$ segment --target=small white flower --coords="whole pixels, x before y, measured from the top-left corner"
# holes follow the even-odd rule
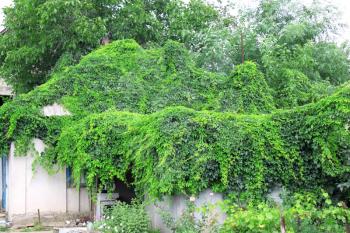
[[[191,196],[190,199],[191,202],[193,202],[197,199],[193,196]]]

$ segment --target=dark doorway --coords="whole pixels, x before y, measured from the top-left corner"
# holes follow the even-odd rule
[[[117,179],[115,182],[115,186],[117,191],[119,194],[119,200],[126,203],[131,204],[132,200],[136,198],[136,193],[133,185],[132,185],[134,181],[131,170],[130,168],[126,175],[126,182],[124,182],[120,180]]]
[[[1,106],[5,103],[11,98],[7,96],[0,96],[0,106]]]
[[[134,189],[131,185],[127,185],[125,182],[118,180],[116,180],[115,183],[115,189],[119,196],[118,200],[129,204],[133,201],[132,200],[136,198],[135,190]]]
[[[133,203],[132,202],[136,197],[136,193],[133,185],[133,180],[131,172],[128,172],[126,176],[126,180],[124,181],[121,180],[116,178],[114,179],[113,186],[107,187],[101,190],[101,193],[116,193],[119,195],[118,196],[117,200],[129,204]],[[99,180],[97,182],[97,186],[95,187],[99,187]]]

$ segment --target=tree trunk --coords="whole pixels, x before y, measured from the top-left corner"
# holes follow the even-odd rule
[[[243,31],[242,29],[240,34],[241,40],[241,58],[242,64],[244,63],[245,59],[244,43],[244,38],[243,38],[244,36]]]

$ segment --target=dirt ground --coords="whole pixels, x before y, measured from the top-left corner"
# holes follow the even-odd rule
[[[30,232],[33,233],[54,233],[54,231],[32,231],[34,232]],[[23,231],[8,231],[11,233],[23,233]]]

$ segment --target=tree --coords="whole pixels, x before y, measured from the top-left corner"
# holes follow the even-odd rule
[[[279,107],[291,107],[307,103],[325,95],[329,94],[329,90],[334,90],[334,86],[341,84],[350,79],[349,69],[350,65],[348,48],[347,44],[340,46],[333,42],[334,36],[342,26],[338,18],[337,9],[331,5],[325,5],[320,1],[315,1],[310,5],[305,5],[295,0],[260,0],[258,6],[253,9],[248,8],[239,10],[235,15],[226,14],[233,11],[223,8],[219,11],[221,15],[220,21],[212,26],[210,30],[201,33],[198,45],[198,49],[194,51],[197,58],[197,64],[211,71],[222,72],[229,75],[234,66],[243,63],[246,59],[256,62],[265,75],[268,84],[272,88]],[[321,87],[328,87],[321,93]],[[303,87],[298,92],[297,87]]]
[[[0,63],[2,76],[12,85],[17,92],[25,92],[46,81],[51,69],[62,55],[67,52],[73,55],[75,59],[79,58],[81,54],[85,54],[97,46],[99,40],[106,32],[104,22],[96,5],[96,1],[62,0],[50,0],[46,1],[38,0],[14,0],[15,7],[10,7],[5,9],[5,25],[7,31],[0,41],[1,55]]]
[[[142,45],[144,45],[150,42],[162,45],[169,39],[183,43],[189,47],[192,45],[194,35],[209,27],[210,23],[218,19],[218,12],[212,7],[206,4],[201,0],[191,0],[187,5],[181,1],[169,0],[131,0],[125,1],[124,6],[115,12],[109,22],[109,27],[112,33],[113,39],[134,39]]]
[[[8,32],[0,38],[0,73],[14,88],[17,93],[26,92],[47,81],[49,74],[55,66],[60,66],[57,62],[63,60],[65,64],[76,63],[82,55],[86,54],[99,46],[100,39],[108,34],[113,39],[122,39],[131,38],[136,39],[138,43],[145,46],[150,43],[163,45],[168,39],[178,40],[190,47],[193,35],[208,26],[210,22],[216,20],[218,15],[215,9],[206,4],[201,0],[191,0],[189,4],[174,0],[88,0],[84,1],[74,0],[14,0],[14,7],[5,8],[5,26]]]

